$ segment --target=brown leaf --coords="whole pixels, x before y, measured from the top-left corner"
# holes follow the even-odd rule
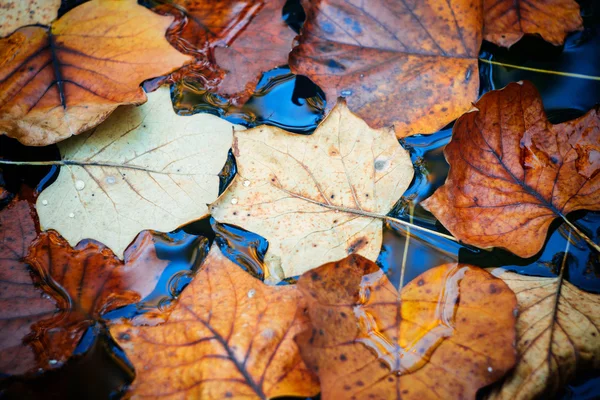
[[[306,328],[308,322],[299,306],[301,295],[294,286],[269,287],[245,272],[222,255],[217,246],[213,246],[200,271],[189,286],[184,290],[178,303],[165,324],[151,327],[125,324],[112,326],[111,333],[136,368],[136,377],[130,389],[132,396],[148,398],[196,398],[219,399],[230,397],[268,398],[285,395],[312,396],[318,392],[318,385],[315,377],[306,369],[293,339],[296,334]]]
[[[137,4],[136,0],[111,1],[93,0],[75,8],[47,28],[35,26],[21,28],[9,37],[0,41],[0,132],[17,139],[25,145],[45,145],[54,143],[93,127],[102,121],[120,104],[140,104],[146,102],[146,96],[139,85],[144,80],[170,72],[184,64],[189,58],[173,49],[163,36],[173,18],[160,16]]]
[[[153,291],[168,262],[157,259],[152,234],[148,231],[143,231],[125,253],[125,262],[120,261],[109,249],[95,242],[80,243],[74,249],[54,231],[42,233],[33,244],[25,260],[41,278],[44,288],[56,301],[61,312],[56,317],[42,321],[35,326],[39,365],[44,368],[55,365],[59,365],[70,357],[86,329],[98,321],[103,314],[122,306],[138,302]]]
[[[450,3],[431,0],[408,3],[391,0],[375,0],[367,3],[357,0],[308,0],[307,18],[297,45],[290,55],[290,66],[294,73],[306,75],[324,90],[330,108],[338,96],[345,97],[351,110],[375,128],[394,126],[398,137],[435,132],[465,112],[477,97],[479,86],[477,57],[481,41],[482,12],[480,2],[473,0],[461,0]]]
[[[595,109],[580,118],[557,125],[550,124],[545,115],[540,95],[531,83],[512,83],[502,90],[487,93],[475,105],[476,109],[460,117],[454,126],[452,139],[443,152],[451,166],[446,183],[421,204],[432,212],[454,236],[464,242],[481,248],[502,247],[521,257],[534,256],[543,246],[549,225],[556,217],[561,217],[572,227],[565,217],[570,212],[581,209],[600,210],[600,117]],[[595,245],[588,239],[590,246]]]
[[[353,398],[362,399],[385,399],[474,398],[478,389],[497,380],[514,365],[516,357],[513,345],[515,338],[515,296],[503,282],[482,269],[464,264],[447,264],[431,269],[413,280],[399,294],[376,264],[358,255],[352,255],[338,262],[326,264],[303,275],[298,282],[298,287],[305,297],[313,330],[305,332],[297,338],[305,362],[319,375],[323,399]]]
[[[56,17],[61,4],[61,0],[2,0],[0,3],[0,38],[10,34],[19,28],[27,25],[40,24],[48,24],[53,21]]]
[[[504,47],[509,47],[520,40],[526,34],[539,34],[545,40],[557,46],[562,45],[566,36],[570,32],[584,29],[578,3],[573,0],[555,0],[551,1],[541,0],[484,0],[484,39]]]
[[[34,348],[29,344],[33,338],[32,325],[41,320],[52,316],[56,309],[53,301],[43,296],[43,292],[34,286],[30,272],[22,259],[27,254],[27,250],[30,244],[37,236],[32,208],[29,202],[17,199],[0,212],[0,374],[13,375],[25,373],[36,366],[36,358]]]

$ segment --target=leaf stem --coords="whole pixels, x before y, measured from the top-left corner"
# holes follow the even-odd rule
[[[562,218],[571,229],[581,238],[589,245],[598,252],[600,253],[600,245],[599,245],[595,243],[584,233],[565,217],[563,216]]]
[[[511,64],[479,58],[479,61],[489,64],[507,67],[523,70],[541,73],[550,74],[575,78],[600,81],[600,77],[582,74],[565,72],[548,70],[528,67]]]

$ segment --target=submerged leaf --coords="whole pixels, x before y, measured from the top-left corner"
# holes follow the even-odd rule
[[[298,282],[298,287],[305,297],[313,330],[305,332],[297,338],[304,360],[319,376],[323,399],[357,398],[392,399],[474,399],[478,389],[497,380],[513,367],[516,357],[513,345],[515,338],[515,295],[503,282],[482,269],[464,264],[445,264],[423,273],[403,288],[400,295],[376,264],[358,255],[352,255],[340,261],[324,265],[303,275]]]
[[[207,204],[217,199],[219,187],[219,173],[226,161],[231,146],[233,129],[242,128],[211,115],[179,116],[173,111],[168,87],[163,87],[148,96],[149,102],[140,107],[122,107],[94,131],[84,134],[60,144],[63,165],[57,180],[40,194],[36,203],[42,229],[55,229],[73,246],[85,238],[95,239],[109,247],[121,259],[125,249],[138,233],[146,229],[169,232],[184,224],[201,218],[207,214]]]
[[[301,274],[326,262],[342,258],[351,253],[358,253],[374,261],[380,252],[382,239],[382,218],[393,206],[411,182],[414,172],[408,152],[399,145],[392,129],[375,130],[349,111],[345,103],[340,102],[311,136],[291,134],[275,127],[263,126],[235,133],[233,149],[239,171],[230,187],[211,207],[211,213],[218,222],[234,224],[265,237],[269,242],[265,263],[272,282]]]
[[[93,127],[102,121],[118,106],[124,104],[140,104],[146,102],[146,96],[140,85],[141,81],[171,72],[190,59],[172,48],[163,35],[173,18],[160,16],[137,4],[137,0],[92,0],[75,8],[48,27],[33,26],[21,28],[9,37],[0,41],[0,132],[14,138],[27,145],[45,145],[54,143]]]
[[[0,3],[0,38],[10,34],[19,28],[27,25],[42,24],[49,24],[57,17],[58,11],[61,5],[61,0],[2,0]]]
[[[301,396],[314,396],[318,391],[318,382],[302,362],[293,336],[307,328],[308,322],[302,311],[300,294],[294,286],[269,287],[245,272],[222,255],[218,247],[213,246],[201,269],[192,282],[183,292],[167,323],[157,326],[112,325],[111,333],[136,368],[136,377],[130,388],[132,396],[140,398],[196,398],[221,399],[230,397],[265,398],[288,395]]]
[[[560,217],[570,224],[566,218],[567,213],[581,209],[600,211],[600,116],[595,109],[578,119],[556,125],[549,124],[544,111],[540,95],[530,82],[508,84],[504,89],[487,93],[475,105],[476,109],[462,116],[454,126],[452,139],[443,152],[451,167],[445,184],[421,204],[432,212],[441,223],[459,240],[481,248],[502,247],[521,257],[533,257],[543,246],[549,225],[555,218]]]

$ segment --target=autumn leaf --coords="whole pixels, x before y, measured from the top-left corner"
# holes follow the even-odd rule
[[[207,205],[217,198],[219,187],[219,173],[226,161],[231,146],[233,129],[244,129],[209,114],[182,117],[173,112],[168,87],[163,87],[148,95],[149,101],[140,107],[130,106],[121,108],[94,131],[83,134],[59,144],[62,156],[60,173],[56,181],[40,194],[36,204],[42,230],[55,229],[74,247],[81,239],[90,238],[103,243],[121,258],[125,249],[138,233],[146,229],[169,232],[184,224],[201,218],[208,213]]]
[[[521,257],[533,256],[542,249],[549,225],[555,218],[560,217],[573,229],[580,233],[591,247],[600,248],[568,221],[565,215],[576,210],[600,210],[600,119],[595,109],[580,118],[557,125],[550,124],[545,115],[540,95],[531,83],[510,83],[505,89],[486,93],[475,105],[475,109],[459,118],[454,127],[452,139],[443,152],[451,167],[445,184],[421,204],[432,212],[441,223],[457,238],[464,242],[481,248],[502,247]]]
[[[320,376],[322,399],[354,398],[401,399],[460,398],[473,400],[478,389],[497,380],[513,367],[516,357],[513,345],[515,338],[515,295],[503,282],[482,269],[464,264],[445,264],[425,272],[406,285],[399,294],[376,264],[358,255],[353,255],[334,263],[329,263],[304,274],[298,282],[298,287],[306,300],[312,329],[297,337],[304,361]]]
[[[484,0],[484,39],[504,47],[509,47],[516,43],[526,34],[539,34],[545,40],[557,46],[562,45],[566,36],[570,32],[584,29],[578,3],[574,0],[555,0],[551,1],[539,0]]]
[[[363,121],[349,111],[345,103],[340,102],[311,136],[292,134],[277,128],[264,126],[235,133],[233,149],[239,171],[230,187],[211,207],[211,214],[218,222],[236,225],[265,237],[270,243],[264,260],[272,283],[284,278],[299,275],[326,262],[339,259],[356,252],[374,261],[380,252],[382,237],[382,219],[390,210],[411,182],[414,172],[408,152],[400,146],[391,128],[378,130],[372,129]]]
[[[61,4],[61,0],[2,0],[0,3],[0,37],[7,36],[19,28],[27,25],[42,24],[50,24],[56,17]]]
[[[136,326],[125,324],[110,326],[111,333],[135,367],[136,377],[130,388],[130,395],[139,398],[196,398],[219,399],[230,397],[269,398],[286,395],[313,396],[319,392],[317,380],[306,368],[299,355],[294,336],[307,327],[308,322],[302,311],[300,294],[294,286],[269,287],[254,278],[223,256],[217,246],[213,246],[201,269],[192,282],[183,292],[167,323],[156,326]]]
[[[481,42],[482,12],[480,2],[472,0],[459,0],[451,3],[436,1],[400,2],[393,0],[378,0],[369,2],[338,0],[306,1],[307,18],[299,39],[299,44],[290,55],[290,67],[294,73],[307,76],[323,89],[330,105],[339,96],[345,97],[351,110],[373,127],[395,126],[397,136],[402,137],[420,133],[433,133],[467,111],[478,95],[479,83],[477,57]]]
[[[0,132],[17,139],[25,145],[45,145],[54,143],[93,127],[102,121],[118,106],[124,104],[140,104],[146,102],[146,95],[139,85],[144,80],[171,72],[188,61],[189,57],[179,53],[166,42],[164,35],[173,18],[160,16],[137,4],[137,0],[92,0],[73,9],[49,27],[34,26],[21,28],[9,37],[0,41]]]
[[[27,254],[29,245],[37,236],[32,208],[27,201],[16,199],[0,212],[0,374],[11,375],[22,374],[36,367],[36,358],[35,349],[29,343],[35,338],[31,328],[34,324],[53,315],[56,309],[54,302],[43,296],[43,292],[34,286],[30,271],[22,260]]]

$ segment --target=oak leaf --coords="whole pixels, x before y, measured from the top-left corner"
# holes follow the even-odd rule
[[[545,115],[540,95],[531,83],[510,83],[505,89],[486,93],[475,105],[475,109],[459,118],[454,127],[452,139],[443,152],[451,168],[445,184],[421,204],[432,212],[441,223],[457,238],[464,242],[481,248],[502,247],[523,258],[535,255],[543,246],[549,225],[555,218],[560,217],[573,228],[578,229],[565,218],[568,213],[579,209],[600,210],[600,120],[597,110],[592,110],[580,118],[557,125],[550,124]],[[592,247],[598,247],[584,236]]]
[[[555,278],[544,278],[524,276],[508,272],[504,272],[498,275],[517,295],[519,314],[517,322],[517,348],[519,355],[519,360],[514,371],[508,375],[501,385],[495,388],[487,398],[493,399],[530,399],[551,396],[576,376],[577,371],[600,368],[600,295],[584,292],[565,280],[562,274]]]
[[[307,76],[323,89],[329,104],[340,95],[347,99],[350,109],[374,127],[395,126],[397,136],[402,137],[420,133],[433,133],[467,111],[478,95],[479,83],[477,58],[481,42],[482,11],[480,2],[472,0],[444,2],[430,0],[413,2],[389,0],[362,1],[356,0],[307,0],[307,18],[299,38],[299,44],[290,55],[290,67],[294,73]]]
[[[10,34],[19,28],[27,25],[42,24],[49,24],[57,17],[58,11],[61,5],[61,0],[2,0],[0,3],[0,38]]]
[[[221,399],[229,397],[268,398],[285,395],[312,396],[319,392],[318,382],[302,361],[293,337],[309,325],[301,307],[301,297],[295,286],[271,287],[252,277],[221,254],[217,246],[214,245],[192,283],[185,288],[166,324],[156,326],[136,326],[125,324],[110,326],[111,333],[135,367],[136,377],[130,388],[131,396],[142,398],[192,398]]]
[[[209,114],[182,117],[173,111],[168,87],[149,94],[147,103],[139,107],[131,106],[121,107],[106,121],[94,130],[59,144],[62,157],[60,173],[56,181],[42,192],[37,200],[37,209],[42,230],[55,229],[73,246],[85,238],[95,239],[109,247],[121,259],[125,249],[138,233],[146,229],[169,232],[184,224],[201,218],[207,214],[207,204],[217,199],[219,187],[219,173],[226,161],[232,141],[232,130],[239,127]]]
[[[189,57],[177,52],[165,39],[164,34],[172,21],[170,17],[160,16],[137,4],[137,0],[92,0],[75,8],[48,27],[32,26],[19,29],[9,37],[0,40],[0,132],[17,139],[25,145],[45,145],[54,143],[93,127],[102,121],[118,106],[124,104],[140,104],[146,102],[146,96],[140,85],[141,81],[171,72],[188,61]]]
[[[584,29],[578,3],[574,0],[555,0],[551,1],[539,0],[484,0],[484,39],[504,47],[509,47],[516,43],[526,34],[539,34],[545,40],[557,46],[562,45],[566,36],[570,32]]]
[[[238,168],[238,174],[228,189],[211,207],[211,214],[218,222],[233,224],[265,237],[270,243],[264,261],[272,282],[301,274],[326,262],[336,260],[355,252],[375,261],[380,251],[382,240],[382,220],[410,184],[414,171],[408,152],[399,145],[392,128],[375,130],[349,111],[344,102],[340,102],[311,136],[292,134],[275,127],[264,126],[235,133],[233,149]]]
[[[298,287],[304,296],[313,329],[298,336],[297,340],[304,360],[319,376],[323,399],[353,398],[360,399],[474,399],[478,389],[497,380],[513,367],[516,357],[513,345],[515,338],[515,295],[503,282],[482,269],[464,264],[445,264],[427,271],[416,278],[403,288],[400,295],[376,264],[358,255],[352,255],[340,261],[326,264],[303,275],[298,282]]]

